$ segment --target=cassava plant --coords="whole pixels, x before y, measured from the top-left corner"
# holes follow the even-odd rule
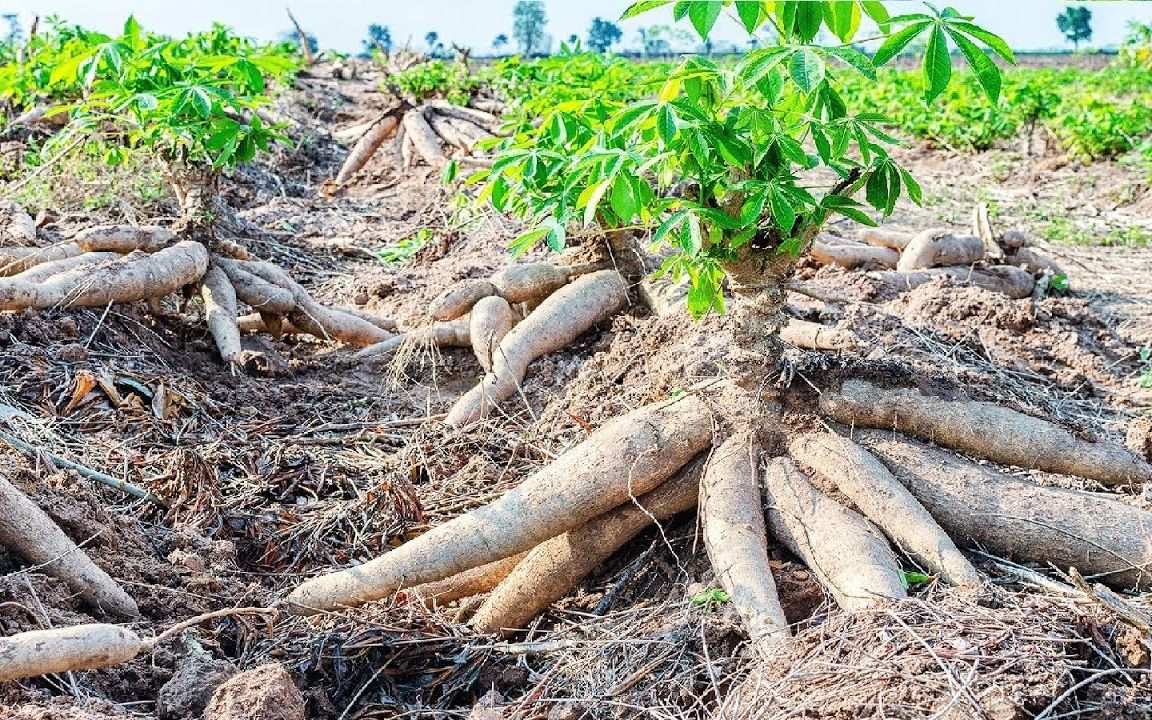
[[[179,203],[181,215],[173,226],[104,226],[85,229],[66,242],[50,245],[0,248],[0,310],[42,309],[60,306],[98,306],[142,300],[157,301],[180,289],[200,291],[206,322],[225,362],[234,365],[241,353],[237,314],[240,301],[259,314],[262,325],[275,335],[288,329],[365,345],[388,338],[381,322],[322,306],[275,265],[254,260],[242,244],[242,230],[218,190],[223,170],[251,160],[281,138],[277,128],[262,115],[269,82],[291,78],[300,62],[282,46],[259,47],[221,27],[180,40],[146,34],[132,17],[117,38],[86,32],[67,42],[49,79],[78,85],[71,102],[51,111],[68,114],[68,124],[46,147],[47,154],[81,144],[99,148],[109,164],[121,161],[130,153],[145,153],[158,160]]]
[[[990,100],[998,97],[1002,75],[984,48],[1011,62],[1013,54],[1001,39],[950,8],[891,16],[879,2],[738,2],[648,0],[632,5],[625,18],[669,6],[675,19],[687,18],[704,39],[726,15],[753,34],[769,29],[779,41],[728,66],[700,57],[686,58],[652,97],[638,102],[602,96],[561,103],[502,141],[493,167],[474,176],[483,201],[533,221],[534,227],[513,243],[517,250],[541,241],[562,250],[574,231],[607,234],[614,261],[639,250],[628,243],[636,230],[651,231],[652,243],[672,249],[662,272],[690,283],[686,307],[693,317],[723,312],[727,363],[715,381],[613,420],[492,504],[458,517],[366,564],[310,580],[288,598],[296,612],[310,613],[369,602],[410,587],[464,577],[475,592],[475,573],[497,586],[472,623],[481,632],[513,631],[583,576],[645,526],[700,502],[704,540],[719,583],[738,611],[755,648],[768,652],[789,635],[765,551],[768,531],[806,563],[835,600],[846,610],[878,605],[905,597],[907,582],[892,546],[945,583],[978,588],[982,578],[955,544],[972,541],[1015,557],[1078,566],[1123,585],[1149,581],[1150,552],[1134,535],[1150,515],[1103,496],[1039,487],[908,439],[895,431],[1004,465],[1075,475],[1113,487],[1152,480],[1152,466],[1119,444],[1087,441],[1044,420],[949,392],[888,387],[843,371],[810,378],[818,392],[776,381],[782,376],[785,293],[796,264],[831,217],[841,214],[865,224],[891,212],[901,194],[920,200],[918,183],[889,155],[883,116],[850,105],[838,88],[845,73],[869,77],[918,38],[927,40],[921,67],[928,101],[944,93],[952,74],[951,48],[958,49]],[[489,415],[515,393],[531,359],[561,346],[628,304],[628,271],[532,262],[450,288],[430,309],[441,324],[428,327],[428,340],[475,347],[487,374],[450,412],[446,422],[460,426]],[[858,36],[880,42],[871,57],[852,45]],[[1097,510],[1125,525],[1086,526]],[[851,509],[816,488],[832,485],[853,505]],[[825,28],[840,40],[830,47],[814,42]],[[852,428],[881,428],[885,433],[849,435]],[[527,302],[525,320],[507,308]],[[917,252],[936,252],[927,239]]]

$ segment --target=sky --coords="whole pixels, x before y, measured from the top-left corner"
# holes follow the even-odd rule
[[[56,14],[66,19],[100,31],[115,33],[129,14],[134,14],[144,27],[154,31],[177,35],[206,28],[214,21],[224,22],[240,33],[263,40],[274,39],[290,26],[284,11],[286,2],[308,32],[315,34],[321,46],[345,52],[359,51],[368,23],[388,25],[397,44],[409,39],[414,47],[424,47],[424,35],[431,30],[438,32],[441,40],[472,46],[479,55],[490,50],[493,38],[502,33],[511,34],[511,12],[516,0],[251,0],[197,0],[177,2],[170,0],[0,0],[0,13],[19,13],[25,23],[35,15]],[[1057,0],[941,0],[940,5],[950,5],[1006,38],[1015,49],[1047,49],[1067,46],[1056,26],[1055,17],[1066,4]],[[616,19],[630,0],[545,0],[548,23],[547,31],[558,41],[572,34],[584,37],[593,17]],[[1152,23],[1152,0],[1118,0],[1092,3],[1094,35],[1088,46],[1117,45],[1123,37],[1125,24],[1130,18]],[[622,23],[625,47],[640,47],[636,30],[639,26],[669,22],[670,12],[664,9]],[[742,41],[742,30],[731,24],[717,35],[720,40]],[[894,12],[911,12],[921,6],[919,2],[888,2]]]

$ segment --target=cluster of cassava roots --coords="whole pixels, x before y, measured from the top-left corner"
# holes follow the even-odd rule
[[[826,232],[819,235],[810,250],[810,257],[819,264],[871,270],[873,277],[896,291],[909,290],[941,278],[951,279],[1003,294],[1014,299],[1042,295],[1051,278],[1063,273],[1058,264],[1040,249],[1032,246],[1029,237],[1015,230],[995,235],[988,218],[987,206],[982,204],[975,207],[971,230],[966,234],[942,227],[916,232],[892,228],[864,228],[855,240]]]
[[[487,593],[466,622],[478,633],[514,633],[569,591],[644,528],[699,506],[703,538],[718,582],[729,595],[755,651],[768,658],[790,635],[770,569],[766,544],[769,533],[806,564],[835,601],[848,611],[891,603],[907,596],[898,553],[942,582],[977,591],[984,580],[957,545],[975,545],[1022,561],[1049,562],[1127,589],[1152,581],[1152,514],[1100,493],[1044,487],[965,458],[1083,478],[1110,490],[1152,482],[1152,466],[1122,445],[1082,438],[1048,421],[942,390],[896,387],[856,377],[837,377],[803,392],[779,385],[782,341],[812,349],[850,349],[851,336],[820,325],[786,320],[783,311],[793,260],[749,245],[730,266],[727,376],[610,421],[495,502],[455,518],[369,562],[306,581],[274,607],[219,611],[147,639],[122,626],[100,624],[25,633],[0,640],[0,680],[113,665],[147,652],[191,623],[233,612],[316,614],[396,597],[439,604]],[[492,416],[520,387],[534,359],[561,348],[627,306],[635,279],[617,269],[614,259],[576,264],[526,263],[450,288],[430,305],[431,323],[395,337],[371,319],[320,305],[278,267],[250,259],[233,244],[185,239],[160,228],[96,227],[58,244],[40,246],[24,218],[25,245],[0,248],[0,310],[99,305],[157,299],[189,287],[199,289],[209,326],[226,363],[236,362],[241,327],[308,333],[366,346],[355,359],[386,358],[407,345],[470,346],[486,373],[449,411],[443,422],[459,428]],[[138,614],[133,600],[14,487],[0,482],[0,543],[66,581],[95,608],[126,619]],[[1010,264],[974,269],[991,251],[984,240],[964,254],[941,233],[902,236],[872,232],[858,244],[820,242],[816,252],[883,254],[902,273],[964,268],[966,273],[1009,274]],[[425,110],[394,121],[419,148],[409,117],[435,125]],[[1021,245],[1006,253],[1000,242],[1000,257],[1020,259]],[[238,320],[238,301],[256,314]],[[874,244],[882,234],[901,251]]]

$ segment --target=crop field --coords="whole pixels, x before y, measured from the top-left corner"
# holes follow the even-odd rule
[[[0,720],[740,719],[1152,719],[1152,27],[1135,23],[1117,54],[1020,63],[993,24],[930,4],[647,0],[618,8],[624,17],[680,22],[705,51],[642,59],[563,42],[557,52],[488,58],[374,42],[356,57],[311,45],[306,25],[284,42],[260,42],[221,24],[179,37],[154,33],[130,17],[112,34],[51,18],[0,45]],[[738,53],[711,53],[720,23],[769,39]]]

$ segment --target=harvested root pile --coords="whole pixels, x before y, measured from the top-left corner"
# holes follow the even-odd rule
[[[394,156],[403,167],[411,167],[418,159],[434,169],[442,169],[452,158],[464,166],[484,166],[490,162],[477,154],[477,144],[499,134],[500,118],[486,111],[458,105],[442,100],[431,100],[415,108],[406,103],[370,122],[350,127],[336,133],[337,139],[354,145],[332,183],[326,185],[325,192],[331,194],[347,184],[371,159],[387,140],[394,139]]]
[[[974,542],[1027,562],[1050,561],[1095,573],[1122,587],[1139,587],[1151,581],[1152,545],[1145,540],[1152,514],[1100,494],[1075,493],[1013,479],[949,453],[891,434],[893,430],[937,442],[957,451],[1023,467],[1079,476],[1115,486],[1152,481],[1152,467],[1122,446],[1075,439],[1053,424],[988,404],[881,387],[856,379],[823,391],[819,405],[830,430],[792,432],[786,451],[795,461],[779,457],[761,466],[761,449],[746,435],[735,434],[719,447],[703,475],[704,536],[718,581],[732,599],[760,653],[770,657],[788,631],[764,553],[763,527],[803,559],[839,606],[853,610],[888,607],[906,596],[902,567],[893,548],[941,580],[970,590],[981,585],[980,576],[956,545]],[[288,596],[294,612],[311,613],[364,604],[427,583],[479,592],[500,581],[470,622],[480,632],[508,632],[524,627],[548,603],[566,594],[597,563],[646,524],[693,506],[696,497],[679,487],[698,472],[714,435],[706,397],[690,395],[672,403],[646,407],[611,423],[496,502],[455,519],[369,563],[309,581]],[[1117,527],[1104,533],[1085,527],[1084,502],[1094,503],[1091,517],[1116,517]],[[885,433],[851,435],[851,427],[884,427]],[[759,475],[763,475],[763,511],[746,512],[761,502]],[[847,506],[829,494],[831,487],[847,499]]]
[[[486,374],[480,383],[456,402],[445,420],[449,425],[463,426],[484,419],[505,400],[514,395],[524,379],[530,363],[540,356],[563,348],[585,332],[620,311],[628,302],[627,283],[621,274],[598,263],[565,266],[542,262],[513,266],[484,279],[468,280],[448,289],[431,303],[430,313],[435,323],[366,348],[355,355],[356,360],[385,359],[406,346],[421,345],[472,347]]]
[[[935,228],[917,232],[902,228],[864,228],[855,240],[822,232],[814,242],[810,254],[817,263],[872,271],[870,276],[897,292],[907,291],[942,278],[987,289],[1018,299],[1033,296],[1039,279],[1046,286],[1047,278],[1062,274],[1061,268],[1040,250],[1032,246],[1027,236],[1012,230],[999,236],[993,236],[985,206],[977,206],[970,234],[957,233],[945,228]]]
[[[242,304],[260,316],[263,328],[278,338],[284,330],[360,345],[371,345],[392,337],[385,327],[395,327],[389,321],[322,305],[281,269],[270,263],[258,261],[232,241],[182,239],[178,234],[159,226],[104,225],[82,230],[66,241],[41,245],[37,237],[28,238],[26,215],[9,207],[7,228],[21,228],[20,245],[0,245],[0,311],[39,310],[73,307],[98,307],[147,300],[155,306],[165,297],[182,291],[187,295],[198,288],[207,324],[225,363],[235,367],[241,354],[239,316]]]

